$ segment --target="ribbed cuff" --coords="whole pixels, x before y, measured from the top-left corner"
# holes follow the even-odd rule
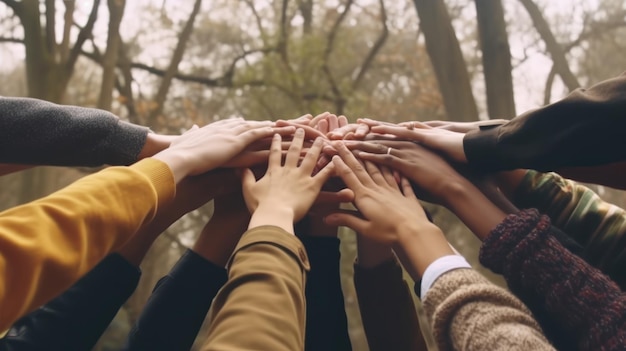
[[[469,164],[484,171],[501,170],[505,168],[498,158],[497,149],[498,138],[500,127],[496,127],[490,129],[473,131],[469,132],[464,136],[463,143],[464,153]]]
[[[237,253],[239,251],[251,245],[263,244],[274,245],[290,253],[293,257],[297,259],[300,264],[305,271],[310,271],[310,263],[305,249],[301,241],[295,236],[276,226],[265,225],[250,229],[245,233],[243,235],[228,262],[228,266],[230,266],[234,257]]]
[[[502,274],[507,260],[507,257],[524,238],[536,227],[541,219],[541,215],[534,209],[528,209],[507,216],[504,221],[497,226],[484,241],[480,249],[479,259],[482,264],[496,273]]]
[[[145,145],[147,139],[147,135],[149,131],[148,127],[139,126],[125,121],[119,120],[114,132],[110,133],[106,140],[108,146],[111,150],[112,159],[108,162],[113,165],[129,165],[137,161],[137,157]]]
[[[157,192],[158,196],[158,206],[159,206],[170,201],[175,197],[176,187],[173,174],[168,165],[161,161],[151,158],[146,158],[129,167],[146,176],[153,185]]]

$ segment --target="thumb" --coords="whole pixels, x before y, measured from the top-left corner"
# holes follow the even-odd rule
[[[349,228],[357,232],[362,233],[366,231],[369,225],[368,221],[351,214],[343,213],[332,213],[324,218],[325,223],[330,226],[344,226]]]
[[[242,188],[248,190],[256,183],[256,179],[253,172],[252,172],[250,168],[245,168],[247,169],[242,170],[241,175],[242,184]]]

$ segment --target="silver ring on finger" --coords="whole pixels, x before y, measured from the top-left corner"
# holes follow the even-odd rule
[[[390,147],[388,147],[386,154],[388,155],[392,154],[391,153],[392,148]]]

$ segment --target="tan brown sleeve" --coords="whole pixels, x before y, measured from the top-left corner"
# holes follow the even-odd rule
[[[203,346],[202,350],[264,350],[284,351],[303,350],[304,346],[305,304],[304,292],[306,273],[309,269],[309,261],[302,243],[294,236],[277,227],[271,226],[262,226],[246,231],[230,259],[228,281],[217,295],[212,306],[211,321],[208,338]]]

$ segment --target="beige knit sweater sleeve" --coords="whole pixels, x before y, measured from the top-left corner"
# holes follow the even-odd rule
[[[484,350],[554,350],[543,334],[541,329],[526,306],[511,293],[493,284],[477,272],[471,269],[457,269],[448,272],[439,277],[428,291],[424,300],[424,307],[430,322],[440,351],[451,350],[475,351]]]

